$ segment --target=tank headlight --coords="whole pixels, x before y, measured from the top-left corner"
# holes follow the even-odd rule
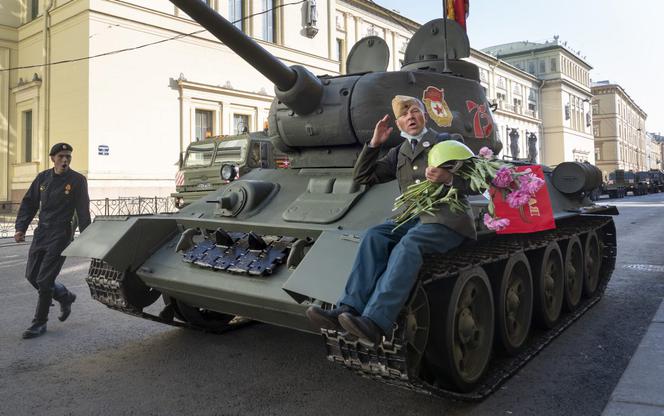
[[[232,181],[236,178],[238,171],[237,167],[233,165],[229,164],[224,164],[221,168],[220,175],[221,173],[221,178],[226,181]]]

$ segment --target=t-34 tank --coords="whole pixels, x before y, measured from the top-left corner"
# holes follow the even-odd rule
[[[363,230],[388,218],[398,191],[396,181],[368,188],[353,181],[352,168],[364,142],[371,138],[376,121],[389,112],[394,94],[422,97],[429,114],[428,126],[437,131],[460,135],[475,152],[487,145],[497,153],[503,145],[497,140],[489,104],[480,85],[477,66],[460,59],[470,55],[466,32],[454,22],[437,19],[422,26],[409,42],[402,71],[385,71],[389,53],[383,41],[375,37],[361,40],[350,53],[348,76],[315,76],[300,65],[289,68],[200,1],[171,0],[273,82],[276,96],[269,117],[269,133],[275,145],[290,157],[288,169],[257,169],[174,214],[96,220],[66,251],[66,255],[92,258],[88,281],[92,296],[105,305],[126,313],[171,324],[222,332],[237,327],[241,317],[319,334],[306,320],[304,310],[312,303],[331,307],[342,292]],[[595,205],[586,196],[597,184],[597,169],[570,161],[544,171],[557,227],[549,231],[525,235],[497,235],[486,229],[480,219],[488,204],[482,196],[471,197],[480,237],[447,254],[426,258],[420,277],[394,328],[378,345],[370,348],[345,333],[322,331],[328,359],[370,377],[419,391],[470,400],[484,398],[598,299],[614,268],[616,251],[615,208]],[[162,296],[166,305],[158,317],[142,310]],[[397,145],[402,140],[395,131],[388,144]]]

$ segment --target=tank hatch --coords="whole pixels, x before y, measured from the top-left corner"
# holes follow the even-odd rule
[[[383,39],[377,36],[369,36],[359,40],[352,48],[347,58],[346,68],[347,74],[385,71],[388,67],[390,54],[388,45]]]
[[[445,25],[445,20],[441,18],[432,20],[421,26],[408,43],[404,58],[404,65],[426,60],[442,60],[445,54],[445,33],[447,33],[447,55],[448,59],[458,59],[470,57],[470,47],[467,35],[463,28],[455,21],[448,19]]]
[[[327,176],[310,178],[306,191],[299,196],[282,214],[283,220],[291,222],[301,222],[321,224],[328,224],[336,221],[344,216],[359,197],[363,194],[366,186],[357,184],[351,176],[344,176],[334,177]]]

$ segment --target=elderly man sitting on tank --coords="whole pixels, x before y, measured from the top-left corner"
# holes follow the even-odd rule
[[[455,214],[444,204],[432,215],[424,215],[408,222],[395,230],[395,223],[391,220],[368,229],[361,240],[355,260],[343,294],[337,303],[338,307],[328,310],[313,305],[306,310],[307,317],[316,327],[346,332],[374,345],[390,332],[417,279],[424,255],[446,252],[458,246],[467,238],[477,238],[471,211]],[[425,180],[452,185],[460,190],[460,199],[465,199],[466,182],[448,169],[428,166],[428,153],[435,143],[449,139],[450,135],[440,135],[425,127],[426,119],[424,105],[417,98],[405,96],[395,96],[392,103],[396,124],[405,140],[401,145],[390,149],[384,157],[379,158],[380,148],[388,139],[393,129],[390,125],[390,117],[386,114],[376,125],[372,139],[364,147],[359,156],[354,169],[355,180],[362,184],[372,185],[397,179],[402,193],[409,185]],[[456,141],[450,141],[450,148],[454,154],[449,159],[465,159],[473,154],[466,146]]]

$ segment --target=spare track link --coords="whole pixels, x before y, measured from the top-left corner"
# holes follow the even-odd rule
[[[228,327],[222,330],[212,331],[204,329],[191,325],[186,322],[177,321],[173,319],[169,320],[161,317],[144,312],[140,309],[133,306],[128,302],[123,290],[123,281],[125,277],[125,273],[117,270],[107,263],[99,259],[91,259],[88,275],[85,280],[89,287],[92,298],[112,309],[134,316],[173,326],[189,328],[206,332],[222,333],[237,329],[250,323],[249,319],[236,317],[229,323]]]
[[[592,230],[601,230],[600,239],[603,244],[603,259],[598,289],[592,298],[584,299],[574,312],[563,315],[555,327],[547,331],[533,331],[527,345],[522,352],[513,357],[492,359],[482,384],[470,393],[461,393],[431,385],[418,378],[408,367],[405,344],[399,322],[393,334],[376,348],[369,348],[357,340],[331,330],[322,330],[327,349],[328,359],[362,375],[385,383],[420,393],[461,401],[477,402],[482,400],[494,391],[554,339],[595,304],[603,293],[614,268],[617,252],[615,230],[612,218],[605,216],[579,216],[559,222],[557,229],[529,235],[513,235],[497,236],[466,246],[442,256],[427,258],[420,273],[420,278],[424,288],[434,280],[455,278],[460,272],[479,266],[486,266],[492,263],[503,261],[519,251],[527,252],[543,248],[551,242],[565,240],[574,235],[582,235]]]

